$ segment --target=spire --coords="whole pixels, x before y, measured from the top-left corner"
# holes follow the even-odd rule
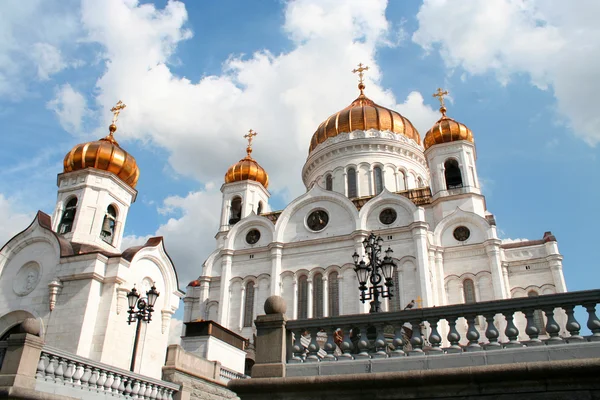
[[[120,113],[126,106],[120,99],[115,106],[109,110],[113,113],[113,117],[111,125],[109,127],[109,134],[105,139],[113,143],[117,144],[117,143],[113,136],[114,133],[117,129],[116,123],[118,119],[118,117]]]
[[[248,141],[248,145],[246,150],[247,152],[247,157],[251,158],[252,148],[252,142],[254,137],[257,136],[257,133],[251,129],[248,132],[248,134],[244,135],[244,139],[245,137]]]
[[[431,96],[436,97],[437,97],[440,102],[440,107],[439,111],[442,113],[442,117],[446,117],[446,112],[447,110],[444,103],[444,96],[448,96],[449,92],[440,88],[438,88],[436,93],[435,93]]]
[[[360,91],[360,95],[364,97],[364,94],[363,90],[365,89],[364,80],[364,71],[370,70],[368,66],[363,66],[363,64],[359,63],[357,69],[352,70],[353,73],[358,73],[359,78],[359,82],[358,87]]]

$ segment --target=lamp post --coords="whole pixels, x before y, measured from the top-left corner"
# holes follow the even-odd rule
[[[396,264],[392,258],[393,251],[390,247],[385,251],[385,255],[381,261],[380,256],[382,252],[383,239],[373,233],[371,233],[363,242],[363,244],[368,262],[359,259],[360,256],[355,252],[353,255],[353,259],[361,293],[360,299],[363,304],[368,300],[372,300],[370,303],[370,313],[381,312],[381,305],[380,298],[393,298],[393,274]]]
[[[154,311],[154,306],[157,299],[160,295],[153,283],[151,288],[146,293],[146,297],[140,297],[140,296],[135,287],[127,294],[129,309],[128,311],[129,315],[127,321],[129,325],[133,322],[137,320],[136,331],[130,368],[130,372],[134,372],[136,356],[140,335],[140,329],[142,321],[149,323],[152,319],[152,314]]]

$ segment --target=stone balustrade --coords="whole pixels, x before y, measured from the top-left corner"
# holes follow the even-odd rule
[[[540,296],[455,305],[372,314],[345,315],[336,317],[295,320],[285,322],[288,364],[373,359],[426,355],[440,355],[456,353],[490,351],[508,349],[524,349],[537,346],[582,343],[600,341],[600,321],[596,314],[596,306],[600,301],[600,289]],[[576,319],[574,309],[579,306],[583,307],[587,313],[587,326],[591,335],[581,336],[581,325]],[[544,314],[545,326],[540,326],[540,309]],[[302,344],[307,338],[311,338],[308,346]]]
[[[219,380],[225,384],[234,379],[246,379],[249,377],[245,375],[236,371],[220,366],[219,376]]]
[[[43,346],[36,373],[36,389],[46,391],[47,383],[69,387],[66,391],[56,391],[73,396],[76,391],[82,391],[76,397],[86,398],[117,397],[115,398],[133,399],[172,400],[179,389],[180,385],[151,378],[71,354],[55,348]]]

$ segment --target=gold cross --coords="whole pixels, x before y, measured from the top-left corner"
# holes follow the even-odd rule
[[[421,297],[422,296],[418,296],[416,300],[416,302],[418,306],[419,309],[423,307],[422,306],[423,301]]]
[[[257,136],[257,132],[256,132],[251,129],[248,132],[248,134],[244,135],[244,139],[245,137],[248,141],[247,152],[249,158],[252,152],[252,142],[254,137]]]
[[[111,112],[113,112],[113,116],[112,123],[114,126],[118,119],[118,117],[120,113],[126,106],[120,99],[117,104],[112,108],[111,107]]]
[[[368,66],[364,66],[364,68],[362,63],[359,63],[357,69],[352,70],[353,73],[357,73],[358,71],[359,77],[359,83],[363,83],[363,81],[364,73],[362,72],[369,70],[369,68]]]
[[[433,97],[437,97],[440,102],[441,106],[441,108],[445,108],[444,100],[444,96],[448,95],[449,94],[448,91],[446,91],[440,88],[438,88],[436,93],[433,94]]]

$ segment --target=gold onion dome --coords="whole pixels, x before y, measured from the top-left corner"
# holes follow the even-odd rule
[[[91,168],[107,171],[113,173],[129,186],[135,189],[140,173],[135,158],[119,146],[118,142],[114,139],[113,135],[117,128],[115,124],[118,114],[126,106],[120,102],[111,110],[115,115],[113,118],[113,122],[109,127],[109,135],[96,141],[78,144],[65,156],[63,164],[64,166],[63,172],[71,172]]]
[[[348,106],[342,110],[332,115],[319,125],[311,140],[309,153],[313,151],[318,145],[324,142],[329,138],[334,137],[343,133],[348,133],[358,130],[366,130],[373,129],[381,131],[390,131],[394,133],[403,135],[415,141],[416,143],[421,144],[419,133],[409,120],[397,112],[384,107],[377,104],[365,96],[363,92],[365,88],[363,81],[362,72],[369,69],[359,64],[359,68],[352,71],[359,72],[360,81],[358,87],[361,95]]]
[[[446,108],[443,101],[443,96],[449,93],[438,88],[438,92],[433,97],[439,97],[441,105],[440,110],[442,116],[425,135],[424,142],[424,146],[425,150],[434,145],[461,140],[465,140],[474,143],[474,140],[472,132],[467,126],[450,118],[446,114]]]
[[[266,171],[258,163],[258,162],[251,157],[252,149],[252,138],[258,134],[251,129],[244,137],[248,139],[247,154],[243,159],[229,167],[225,175],[225,183],[229,183],[238,182],[246,180],[250,180],[258,182],[266,189],[268,188],[269,179]]]

